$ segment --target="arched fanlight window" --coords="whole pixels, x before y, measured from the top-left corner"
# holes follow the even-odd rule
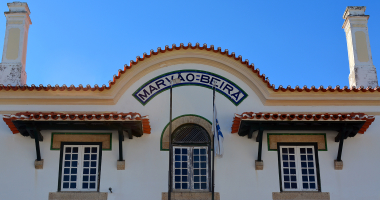
[[[173,132],[172,137],[172,142],[178,144],[189,144],[193,143],[202,144],[206,144],[210,143],[210,140],[208,132],[201,126],[196,124],[184,124],[179,127]]]
[[[210,184],[211,176],[209,167],[211,164],[211,160],[209,155],[211,155],[211,141],[208,133],[202,126],[195,124],[185,124],[178,127],[172,134],[173,154],[173,180],[172,189],[178,191],[188,191],[192,192],[203,191],[210,191]]]

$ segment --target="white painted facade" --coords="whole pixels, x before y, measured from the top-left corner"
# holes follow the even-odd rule
[[[260,79],[249,79],[248,71],[239,61],[214,53],[197,50],[178,50],[177,53],[168,52],[146,60],[132,67],[131,72],[141,75],[135,82],[129,80],[123,85],[121,80],[112,87],[118,89],[126,87],[126,89],[113,105],[94,104],[90,105],[55,103],[49,102],[25,104],[6,102],[12,97],[18,102],[23,95],[21,91],[16,92],[0,90],[0,116],[22,112],[57,112],[74,113],[137,112],[150,118],[151,133],[131,139],[125,138],[123,149],[126,170],[117,170],[118,150],[118,131],[79,131],[45,130],[41,132],[44,138],[40,143],[41,155],[44,160],[43,169],[35,169],[36,149],[34,139],[13,133],[1,119],[0,124],[0,189],[1,199],[48,199],[49,192],[57,192],[58,185],[60,150],[50,150],[52,132],[112,132],[112,150],[102,152],[100,187],[99,192],[107,192],[109,200],[127,199],[131,200],[152,199],[161,199],[162,193],[168,191],[168,174],[169,152],[160,150],[160,140],[162,132],[169,121],[169,90],[160,93],[144,106],[131,96],[137,89],[149,80],[163,74],[174,71],[187,69],[208,71],[227,78],[246,92],[249,96],[237,106],[220,93],[216,93],[216,102],[220,126],[224,135],[224,157],[215,159],[215,191],[219,193],[222,200],[272,199],[272,192],[280,192],[279,168],[277,151],[268,151],[267,133],[326,133],[327,151],[318,151],[321,183],[321,192],[328,192],[332,200],[354,199],[359,200],[379,199],[380,174],[378,170],[380,159],[377,152],[380,152],[380,135],[377,131],[380,127],[380,122],[376,119],[364,134],[359,134],[344,141],[342,159],[344,163],[343,170],[334,170],[334,161],[337,156],[339,143],[335,142],[336,131],[309,131],[295,130],[277,131],[265,130],[263,137],[262,159],[264,163],[264,170],[255,170],[255,161],[258,155],[258,144],[255,140],[257,131],[253,135],[253,139],[241,137],[236,133],[231,135],[231,128],[234,115],[250,111],[268,113],[346,113],[359,112],[380,117],[380,106],[377,102],[369,105],[355,101],[379,99],[377,92],[365,96],[360,91],[344,98],[349,98],[349,102],[344,102],[338,107],[333,100],[342,97],[335,93],[329,96],[319,96],[313,93],[310,98],[323,98],[330,101],[325,104],[307,105],[287,105],[279,103],[270,105],[267,100],[292,100],[293,93],[287,93],[282,96],[275,96]],[[183,115],[195,114],[212,121],[212,90],[203,87],[191,86],[173,88],[173,118]],[[204,63],[192,62],[188,57],[195,57]],[[214,66],[215,61],[223,64],[226,68]],[[174,59],[181,60],[180,64],[172,64]],[[129,71],[122,76],[129,77]],[[65,92],[67,98],[73,98]],[[295,98],[308,99],[304,96]],[[34,96],[38,92],[31,92]],[[112,193],[108,192],[111,186]]]

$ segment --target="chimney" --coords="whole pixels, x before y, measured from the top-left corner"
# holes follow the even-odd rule
[[[13,86],[18,85],[25,85],[27,76],[25,70],[27,47],[29,25],[32,24],[30,17],[29,18],[30,12],[27,3],[19,2],[15,2],[7,4],[9,11],[4,13],[6,17],[6,29],[5,36],[2,59],[2,63],[0,63],[0,84],[7,85],[9,84]]]
[[[378,86],[377,74],[375,66],[373,64],[371,51],[367,25],[368,21],[369,15],[365,15],[366,6],[348,6],[344,12],[343,19],[345,19],[344,23],[342,27],[345,30],[347,42],[348,54],[350,71],[349,80],[350,87],[359,87],[361,86],[374,88]]]

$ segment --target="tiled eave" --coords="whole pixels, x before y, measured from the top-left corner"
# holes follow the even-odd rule
[[[19,133],[25,136],[28,136],[27,126],[36,126],[35,128],[42,130],[44,129],[57,130],[64,128],[63,130],[96,130],[97,126],[101,130],[107,129],[108,130],[123,129],[130,127],[138,136],[144,133],[149,135],[151,132],[150,124],[148,116],[142,116],[138,113],[129,112],[131,113],[57,113],[53,112],[49,113],[35,112],[37,113],[25,112],[22,113],[18,113],[14,115],[4,115],[3,120],[14,134]]]
[[[157,51],[151,50],[148,54],[143,52],[143,57],[137,56],[135,60],[130,61],[129,65],[125,65],[123,70],[119,69],[117,75],[114,75],[112,80],[110,80],[108,86],[104,84],[101,86],[96,85],[92,86],[88,85],[85,86],[81,85],[77,86],[77,87],[73,85],[69,86],[63,85],[62,86],[56,85],[55,86],[47,85],[48,86],[40,85],[36,86],[34,84],[30,86],[26,85],[20,86],[21,85],[14,86],[8,85],[4,85],[0,84],[0,91],[61,91],[93,91],[91,92],[109,90],[116,84],[117,80],[121,78],[128,70],[137,65],[145,60],[160,54],[174,52],[172,51],[193,50],[199,50],[216,53],[227,57],[232,58],[236,61],[244,65],[252,71],[252,73],[256,74],[257,76],[269,90],[276,92],[380,92],[380,87],[374,88],[368,87],[350,88],[346,86],[342,87],[338,86],[334,87],[328,86],[330,87],[325,88],[322,86],[318,87],[312,86],[309,88],[306,86],[301,87],[297,86],[293,88],[290,86],[286,87],[280,86],[275,89],[275,85],[271,84],[265,74],[260,74],[260,70],[257,68],[255,68],[253,63],[250,64],[248,59],[243,60],[241,55],[237,56],[234,52],[229,52],[227,49],[223,50],[219,47],[215,49],[213,44],[208,47],[207,48],[207,44],[200,45],[198,42],[194,46],[190,43],[186,46],[182,43],[179,45],[173,44],[170,48],[167,44],[164,49],[158,48],[157,47]]]
[[[246,128],[255,127],[266,126],[266,130],[331,130],[340,131],[345,126],[350,127],[348,136],[352,137],[359,133],[363,134],[375,119],[375,117],[367,115],[363,113],[317,113],[313,114],[291,113],[287,114],[273,113],[263,113],[245,112],[241,114],[235,114],[231,132],[233,133],[237,133],[241,136],[245,136],[249,130]]]

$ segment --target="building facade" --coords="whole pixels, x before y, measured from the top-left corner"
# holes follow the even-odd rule
[[[380,176],[378,170],[380,146],[380,135],[376,132],[380,124],[375,118],[380,114],[380,90],[377,79],[376,69],[372,61],[367,24],[369,16],[365,14],[365,7],[348,7],[343,15],[344,21],[343,28],[346,33],[350,68],[349,81],[350,87],[325,88],[321,87],[274,87],[262,73],[242,57],[213,46],[194,44],[181,44],[159,48],[133,60],[115,75],[109,85],[97,86],[27,86],[25,68],[28,31],[31,20],[27,3],[15,2],[8,4],[9,11],[5,12],[7,23],[0,75],[0,112],[2,120],[0,127],[0,191],[2,199],[124,199],[136,200],[145,199],[168,199],[168,190],[172,199],[316,199],[380,199],[378,187]],[[220,129],[223,134],[223,156],[213,157],[213,88],[215,86],[215,102]],[[170,99],[172,95],[172,122],[170,126]]]

